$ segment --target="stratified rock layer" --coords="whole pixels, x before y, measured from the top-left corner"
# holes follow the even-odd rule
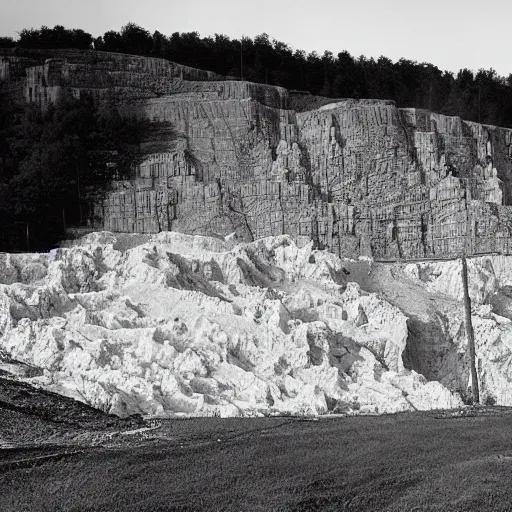
[[[356,283],[347,283],[343,262],[331,252],[313,250],[311,243],[300,249],[289,236],[271,237],[247,244],[175,233],[165,233],[144,237],[103,232],[89,235],[77,244],[42,255],[11,255],[5,262],[0,285],[0,353],[9,358],[9,370],[17,360],[32,369],[26,380],[121,415],[137,412],[157,416],[178,414],[201,415],[321,414],[330,412],[369,413],[455,407],[461,404],[460,398],[438,382],[429,382],[415,371],[404,368],[402,357],[408,341],[407,319],[399,310],[373,293],[364,293]]]
[[[300,246],[312,239],[317,246],[341,255],[368,255],[384,259],[452,256],[462,253],[510,253],[512,186],[512,130],[476,124],[418,109],[397,109],[392,101],[344,100],[301,114],[288,109],[289,92],[282,88],[231,80],[163,60],[99,52],[1,50],[0,78],[18,85],[27,99],[45,107],[56,98],[60,88],[69,87],[77,96],[87,91],[99,101],[110,96],[116,98],[124,112],[139,115],[172,126],[174,136],[161,132],[146,148],[148,154],[131,181],[114,183],[114,191],[96,205],[90,221],[94,226],[112,231],[151,233],[170,230],[206,235],[236,232],[247,241],[273,235],[289,234]]]

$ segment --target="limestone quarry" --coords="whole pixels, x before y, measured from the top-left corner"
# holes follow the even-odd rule
[[[418,109],[398,109],[391,100],[335,100],[317,109],[303,112],[294,111],[294,95],[281,87],[238,81],[160,59],[91,51],[0,49],[0,80],[7,81],[20,98],[46,108],[64,87],[77,96],[90,93],[98,102],[113,97],[123,112],[147,118],[164,129],[145,145],[143,162],[135,168],[133,180],[115,182],[110,193],[96,200],[88,222],[97,229],[119,232],[155,233],[168,230],[205,235],[226,235],[234,231],[246,241],[288,233],[299,245],[313,239],[316,245],[344,257],[364,255],[379,259],[458,256],[463,249],[469,254],[510,253],[512,187],[512,130],[479,124]]]
[[[17,97],[46,109],[66,87],[76,96],[87,93],[99,102],[114,97],[122,112],[146,118],[164,129],[143,146],[144,157],[131,180],[114,182],[106,194],[92,198],[88,223],[93,233],[47,254],[0,255],[0,358],[4,372],[120,415],[139,413],[150,416],[197,415],[246,416],[279,414],[378,413],[460,406],[469,394],[469,361],[461,300],[462,286],[458,256],[468,254],[478,373],[483,398],[490,403],[512,405],[510,362],[512,358],[512,245],[512,130],[478,124],[417,109],[399,109],[388,100],[337,100],[311,111],[295,112],[292,94],[282,88],[239,81],[159,59],[95,52],[0,49],[0,79],[9,83]]]

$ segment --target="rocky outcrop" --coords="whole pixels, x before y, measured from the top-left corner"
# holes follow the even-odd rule
[[[402,359],[408,336],[406,316],[376,294],[364,292],[356,283],[347,283],[343,262],[331,252],[313,250],[311,243],[300,249],[289,236],[267,238],[248,244],[235,245],[234,241],[162,232],[143,241],[135,235],[117,235],[107,232],[90,234],[74,246],[57,250],[38,258],[12,254],[9,267],[19,268],[18,258],[28,267],[24,274],[7,273],[0,288],[0,352],[32,369],[23,379],[120,415],[138,412],[149,415],[241,415],[349,413],[370,413],[455,407],[461,404],[460,398],[441,385],[405,368]]]
[[[234,231],[245,240],[289,233],[300,246],[312,239],[317,246],[341,255],[370,255],[378,259],[401,259],[454,256],[462,253],[510,253],[512,187],[512,130],[477,124],[417,109],[399,109],[390,101],[364,100],[341,100],[301,114],[289,109],[289,92],[281,88],[226,79],[212,73],[188,68],[164,60],[98,52],[3,50],[0,76],[10,80],[24,72],[25,99],[46,107],[65,86],[77,94],[90,93],[98,100],[115,97],[122,111],[172,126],[172,135],[160,134],[158,151],[148,143],[144,161],[134,170],[134,180],[114,183],[112,192],[97,202],[89,220],[93,226],[113,231],[153,233],[169,230],[206,235],[225,235]]]

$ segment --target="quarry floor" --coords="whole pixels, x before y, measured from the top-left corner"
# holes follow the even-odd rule
[[[324,418],[314,421],[290,417],[251,419],[227,419],[213,418],[168,420],[124,431],[96,432],[93,443],[84,431],[73,438],[56,435],[50,443],[14,443],[0,450],[0,511],[305,511],[316,510],[349,511],[512,511],[512,409],[484,407],[445,412],[404,413],[395,415]]]

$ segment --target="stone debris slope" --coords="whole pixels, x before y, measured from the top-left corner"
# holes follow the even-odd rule
[[[408,336],[403,358],[405,367],[416,371],[430,380],[438,381],[453,391],[460,393],[465,400],[471,397],[470,362],[465,329],[461,269],[461,260],[445,261],[426,261],[411,263],[344,262],[344,266],[351,272],[349,278],[357,282],[363,289],[378,293],[384,299],[398,308],[407,316]],[[475,333],[476,362],[482,403],[512,406],[511,370],[512,352],[512,257],[493,255],[468,259],[469,289],[472,305],[472,321]]]
[[[404,368],[402,357],[408,340],[407,316],[374,293],[366,293],[355,283],[348,283],[343,262],[331,252],[313,250],[311,243],[300,249],[289,236],[268,237],[248,244],[236,244],[235,238],[219,239],[168,232],[142,237],[99,232],[85,236],[77,244],[39,255],[10,255],[4,259],[0,276],[0,345],[3,355],[41,370],[19,378],[123,416],[138,413],[152,416],[195,415],[249,416],[273,414],[376,413],[461,406],[461,398],[437,382],[428,382],[423,376]]]
[[[415,339],[410,339],[410,345],[419,349],[416,358],[421,364],[415,368],[427,377],[440,381],[451,389],[467,390],[470,372],[462,302],[461,261],[457,260],[446,262],[427,262],[403,265],[403,272],[398,272],[398,280],[409,280],[440,300],[432,301],[424,316],[423,324]],[[468,260],[469,285],[472,304],[472,320],[475,333],[476,362],[480,386],[484,402],[491,404],[512,405],[512,313],[512,257],[495,255],[480,257]],[[416,317],[410,318],[409,326],[420,327]]]

